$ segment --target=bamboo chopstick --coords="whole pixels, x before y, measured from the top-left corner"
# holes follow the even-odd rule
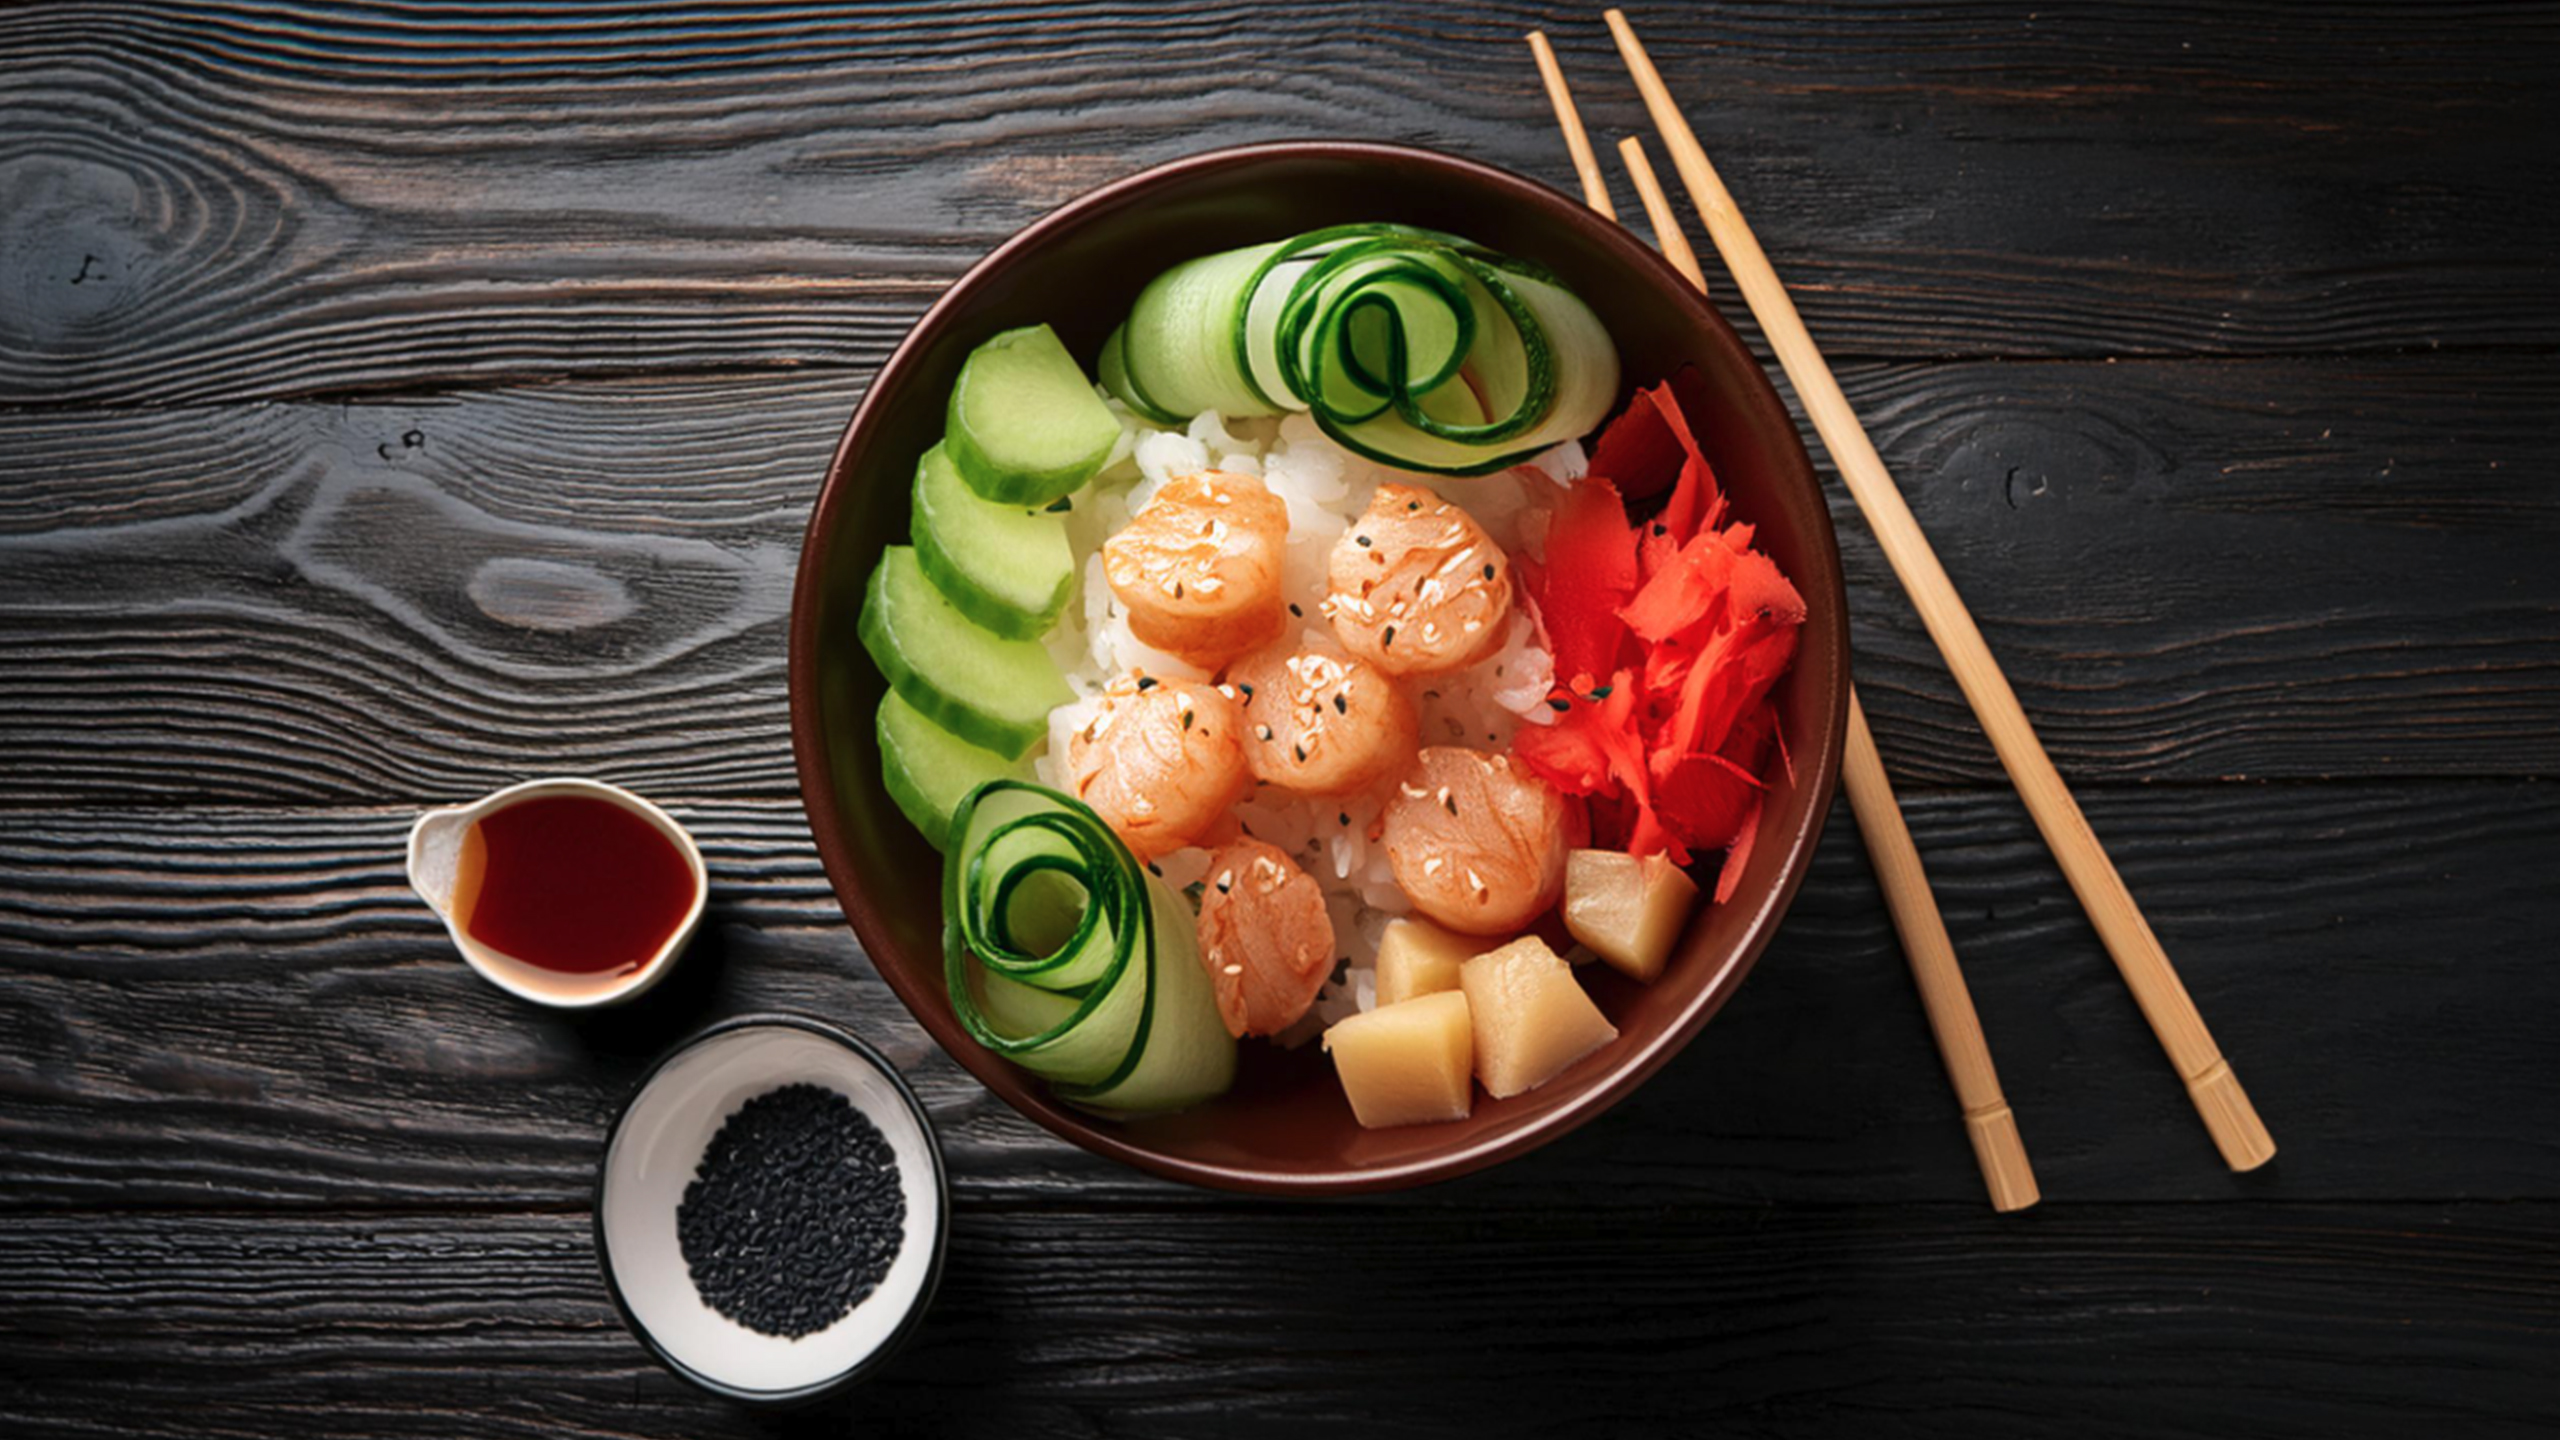
[[[2005,1212],[2031,1207],[2041,1197],[2012,1110],[2005,1100],[1984,1034],[1919,855],[1902,816],[1854,686],[1849,695],[1843,783],[1961,1110],[1994,1209]],[[1634,136],[1620,141],[1620,151],[1645,209],[1671,263],[1704,292],[1704,283],[1667,197]]]
[[[1588,207],[1614,222],[1618,219],[1601,170],[1551,47],[1543,31],[1532,31],[1526,36],[1577,171]]]
[[[1988,647],[1824,361],[1756,240],[1621,11],[1611,8],[1604,16],[1687,191],[1835,463],[2066,877],[2175,1068],[2229,1167],[2252,1170],[2274,1155],[2274,1143],[2147,923],[2043,748]]]
[[[1917,853],[1895,801],[1878,752],[1853,688],[1849,697],[1849,727],[1844,776],[1859,826],[1967,1125],[1967,1132],[1993,1208],[2004,1213],[2033,1206],[2041,1196],[2013,1115],[2001,1091],[1988,1046]],[[1619,148],[1658,242],[1670,264],[1703,293],[1707,283],[1675,214],[1637,139],[1626,137]],[[1542,37],[1532,32],[1532,48],[1548,59],[1541,67],[1560,120],[1571,136],[1581,130],[1574,103]],[[1588,148],[1570,145],[1587,196],[1606,192]]]
[[[1638,139],[1630,135],[1619,140],[1619,155],[1635,184],[1657,246],[1672,266],[1704,295],[1708,288],[1704,274]]]

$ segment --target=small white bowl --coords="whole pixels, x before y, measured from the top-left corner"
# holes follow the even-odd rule
[[[707,899],[707,870],[696,842],[678,822],[650,802],[620,787],[582,778],[551,778],[511,785],[467,805],[428,811],[412,826],[407,847],[407,871],[411,886],[443,918],[453,943],[473,969],[494,985],[528,1001],[559,1008],[589,1008],[632,1000],[660,982],[695,933]],[[564,974],[528,964],[471,937],[451,908],[462,838],[474,822],[512,802],[555,795],[578,795],[613,803],[646,820],[674,844],[686,862],[695,889],[692,905],[661,947],[637,968],[626,972],[588,976]]]
[[[626,1324],[652,1354],[680,1377],[723,1397],[766,1404],[799,1404],[831,1394],[866,1377],[917,1328],[939,1282],[948,1235],[949,1186],[938,1141],[923,1107],[895,1069],[871,1047],[839,1028],[801,1015],[765,1014],[729,1018],[682,1043],[652,1067],[612,1127],[599,1171],[595,1207],[597,1246],[607,1285]],[[713,1134],[749,1099],[794,1082],[816,1084],[842,1094],[881,1131],[895,1156],[906,1213],[899,1251],[876,1289],[831,1326],[794,1340],[753,1331],[714,1310],[699,1296],[682,1253],[675,1215]]]

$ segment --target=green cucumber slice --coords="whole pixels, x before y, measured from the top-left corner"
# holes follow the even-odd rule
[[[1047,652],[1037,642],[1002,638],[966,618],[926,578],[913,547],[888,547],[869,581],[857,628],[863,645],[895,690],[919,711],[959,739],[1017,760],[1045,736],[1049,711],[1073,696]]]
[[[992,778],[1029,779],[1029,765],[968,743],[926,717],[894,689],[884,697],[876,716],[876,732],[881,754],[885,787],[902,811],[936,849],[945,849],[952,815],[971,791]]]
[[[1251,382],[1241,355],[1232,345],[1234,314],[1238,298],[1279,245],[1256,246],[1200,257],[1163,272],[1138,295],[1124,328],[1121,362],[1133,391],[1147,397],[1157,411],[1178,417],[1177,424],[1207,410],[1231,417],[1276,414]]]
[[[1108,1114],[1174,1110],[1223,1093],[1233,1081],[1237,1057],[1197,954],[1196,926],[1185,901],[1164,882],[1148,874],[1093,811],[1066,795],[1026,782],[996,779],[969,794],[956,814],[944,872],[946,982],[955,1013],[975,1039],[994,1053],[1049,1080],[1064,1100]]]
[[[1098,358],[1096,370],[1099,383],[1113,396],[1119,399],[1140,417],[1156,424],[1169,427],[1182,425],[1187,417],[1178,417],[1165,410],[1137,388],[1126,370],[1125,324],[1114,329],[1106,339]]]
[[[952,462],[972,490],[988,501],[1042,506],[1085,485],[1105,463],[1120,434],[1120,425],[1051,328],[1045,324],[1002,332],[978,346],[965,361],[949,398],[945,437]]]
[[[939,591],[967,617],[1003,638],[1036,639],[1052,626],[1074,593],[1075,564],[1062,513],[1072,500],[1064,497],[1042,507],[982,500],[962,479],[943,445],[937,443],[919,462],[913,492],[912,534],[920,565]]]

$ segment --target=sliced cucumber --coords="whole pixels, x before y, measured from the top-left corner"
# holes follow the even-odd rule
[[[993,751],[1005,759],[1018,759],[1045,735],[1049,711],[1073,696],[1047,652],[1036,642],[1002,638],[963,616],[926,578],[913,547],[889,547],[869,580],[858,629],[864,647],[898,693],[920,712],[963,741]]]
[[[977,347],[965,361],[950,396],[946,422],[946,445],[962,479],[983,499],[1003,503],[1044,505],[1083,487],[1106,462],[1121,427],[1055,333],[1045,324],[1000,333]]]
[[[1029,779],[1030,766],[963,741],[928,718],[894,690],[884,697],[876,716],[885,787],[907,817],[937,850],[945,848],[952,814],[971,791],[992,778]]]
[[[1063,515],[1066,497],[1042,507],[983,500],[962,481],[943,444],[934,446],[919,463],[913,491],[912,534],[920,565],[939,591],[967,617],[1002,637],[1031,640],[1048,631],[1068,602],[1074,589],[1075,566]]]

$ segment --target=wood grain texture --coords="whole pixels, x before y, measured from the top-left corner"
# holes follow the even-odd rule
[[[566,385],[397,401],[0,414],[0,754],[0,803],[419,803],[465,797],[537,773],[594,773],[664,796],[782,799],[795,793],[783,719],[784,621],[805,511],[859,387],[818,375]],[[2167,779],[2560,774],[2560,573],[2546,559],[2560,528],[2554,379],[2491,358],[1880,366],[1849,370],[1846,384],[2063,771],[2078,785]],[[1857,516],[1836,494],[1862,690],[1897,785],[2002,784],[1997,763]]]
[[[1603,141],[1642,128],[1592,11],[1578,6],[1234,5],[1182,8],[1087,5],[617,8],[615,14],[247,4],[34,6],[0,20],[0,401],[233,399],[681,368],[875,364],[931,295],[1001,237],[1073,193],[1151,162],[1225,143],[1340,134],[1435,144],[1568,184],[1568,169],[1519,35],[1547,28]],[[2466,10],[2458,25],[2421,6],[2272,19],[2183,5],[1648,7],[1638,17],[1834,356],[2099,355],[2551,347],[2560,337],[2549,277],[2560,197],[2519,180],[2560,164],[2544,62],[2560,24],[2543,8]]]
[[[2560,1412],[2560,1077],[2549,861],[2560,852],[2560,437],[2560,194],[2553,7],[2368,5],[2246,14],[2209,1],[1646,6],[1635,15],[2053,751],[2286,1148],[2264,1172],[2226,1174],[1845,497],[1839,498],[1860,682],[2048,1197],[2026,1216],[1992,1216],[1845,809],[1763,966],[1691,1049],[1605,1118],[1498,1171],[1420,1193],[1298,1208],[1180,1190],[1086,1158],[997,1104],[908,1021],[844,928],[799,818],[783,722],[783,614],[807,505],[863,379],[938,292],[1004,235],[1092,184],[1219,143],[1338,135],[1420,142],[1571,184],[1520,33],[1548,29],[1601,149],[1645,126],[1595,4],[450,4],[193,2],[18,5],[0,13],[0,1295],[0,1435],[1429,1435],[2538,1436]],[[843,1018],[913,1075],[950,1147],[960,1201],[950,1279],[917,1348],[845,1404],[778,1420],[702,1400],[649,1363],[613,1317],[589,1250],[588,1190],[606,1119],[650,1056],[709,1017],[776,1005]],[[603,774],[667,800],[704,840],[716,879],[703,938],[670,984],[630,1011],[572,1018],[513,1004],[470,976],[399,876],[396,841],[419,806],[558,771]]]
[[[578,1206],[607,1121],[648,1057],[714,1015],[766,1007],[805,1009],[853,1025],[912,1074],[945,1132],[965,1202],[1172,1193],[1065,1147],[1014,1116],[933,1047],[868,968],[823,883],[795,806],[675,806],[703,841],[715,882],[702,937],[676,977],[630,1010],[572,1017],[518,1005],[471,976],[400,877],[397,847],[408,813],[241,810],[16,812],[0,842],[0,1205]],[[2560,1194],[2560,1058],[2545,1034],[2560,983],[2539,942],[2560,818],[2543,783],[2222,787],[2102,791],[2089,809],[2288,1150],[2265,1174],[2222,1174],[2151,1039],[2017,805],[2006,793],[1903,798],[2051,1205],[2125,1200],[2506,1198]],[[1979,1185],[1892,932],[1845,814],[1838,815],[1784,930],[1740,994],[1681,1059],[1607,1116],[1559,1143],[1484,1175],[1389,1202],[1425,1207],[1571,1202],[1638,1207],[1705,1200],[1823,1204],[1979,1201]]]
[[[890,1433],[945,1435],[1419,1435],[1835,1434],[1851,1429],[1926,1436],[2261,1437],[2413,1432],[2495,1437],[2541,1434],[2553,1395],[2547,1362],[2560,1331],[2560,1205],[2410,1206],[2382,1220],[2367,1207],[2259,1205],[2052,1208],[2004,1220],[1972,1208],[1770,1210],[1683,1205],[1633,1212],[1547,1204],[1483,1213],[1427,1235],[1436,1263],[1412,1263],[1422,1230],[1370,1205],[1272,1208],[1184,1199],[1171,1204],[959,1213],[940,1303],[913,1346],[847,1401],[778,1421],[703,1401],[652,1365],[614,1323],[581,1215],[492,1215],[459,1230],[444,1219],[277,1216],[33,1218],[0,1229],[0,1348],[42,1391],[0,1388],[0,1426],[16,1436],[264,1436],[313,1428],[379,1435],[596,1436]]]

